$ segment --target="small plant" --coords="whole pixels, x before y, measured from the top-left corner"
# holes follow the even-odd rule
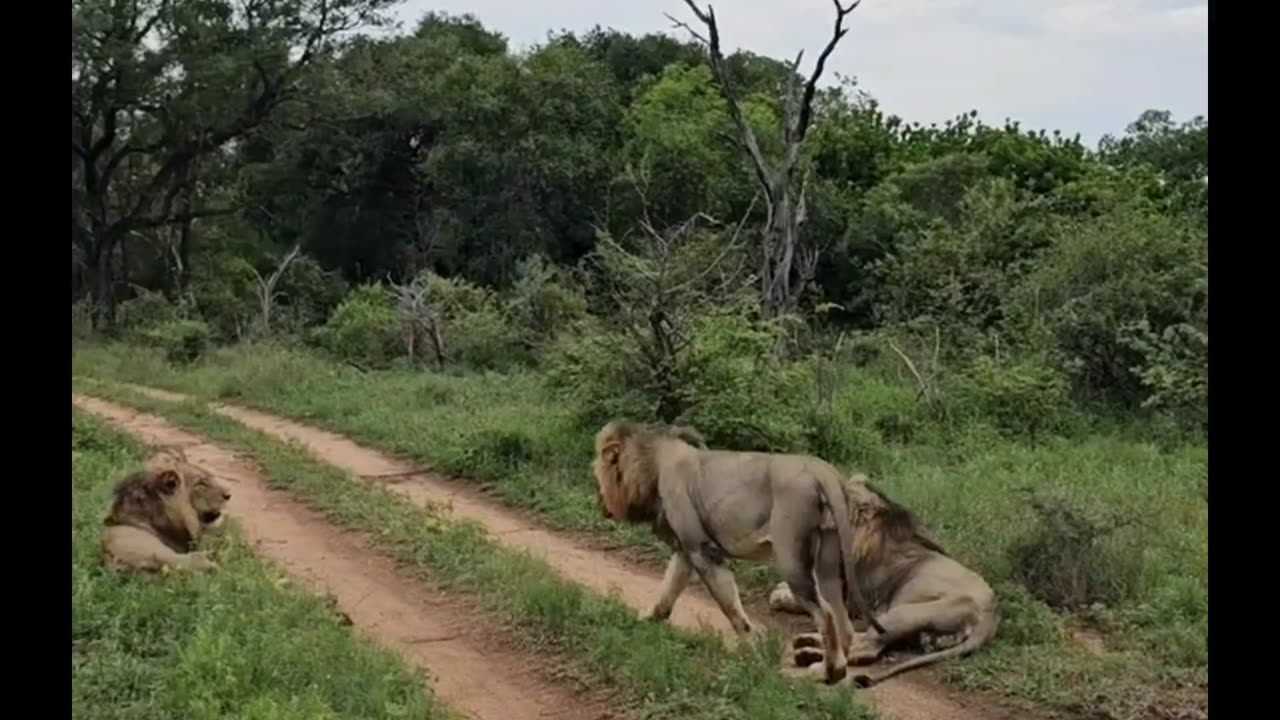
[[[149,344],[163,349],[166,359],[176,364],[188,364],[200,358],[209,348],[212,336],[209,326],[201,320],[177,319],[162,323],[145,332],[145,337]]]
[[[391,359],[399,355],[400,329],[391,297],[381,285],[369,284],[356,287],[337,308],[327,322],[321,341],[327,348],[348,362],[365,364],[375,367],[387,366]]]
[[[1027,501],[1037,518],[1036,529],[1009,547],[1009,558],[1014,578],[1038,599],[1052,607],[1076,611],[1084,610],[1097,603],[1106,604],[1115,601],[1124,589],[1125,581],[1119,567],[1110,566],[1104,543],[1114,532],[1130,522],[1116,513],[1089,512],[1067,498],[1054,495],[1032,495]]]

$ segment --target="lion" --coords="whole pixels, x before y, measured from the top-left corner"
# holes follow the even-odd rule
[[[854,475],[844,485],[854,538],[852,549],[857,576],[884,629],[877,632],[858,632],[848,662],[853,664],[873,663],[885,649],[900,642],[950,638],[956,644],[894,664],[880,670],[855,673],[852,682],[865,688],[904,671],[971,653],[992,640],[999,626],[1000,616],[995,593],[983,577],[956,561],[928,534],[909,510],[889,498],[862,475]],[[772,590],[768,603],[773,611],[804,614],[807,608],[796,597],[786,578]],[[816,647],[823,639],[810,633],[794,639],[794,663],[803,666],[820,661],[823,652]]]
[[[189,463],[179,451],[164,451],[148,459],[143,468],[122,478],[114,489],[112,505],[101,533],[100,546],[107,564],[115,569],[147,571],[186,570],[215,570],[217,565],[204,551],[192,551],[192,547],[205,531],[220,526],[224,518],[223,510],[232,495],[207,472]]]
[[[733,572],[724,564],[728,558],[755,561],[771,559],[774,567],[796,590],[794,598],[813,619],[823,641],[826,682],[839,682],[847,672],[846,654],[855,635],[845,596],[874,627],[879,624],[866,608],[854,572],[850,518],[840,474],[833,466],[813,456],[706,449],[700,435],[688,428],[658,427],[617,420],[607,423],[596,435],[593,468],[602,513],[617,522],[648,523],[672,551],[656,601],[642,616],[653,621],[665,621],[696,570],[740,638],[749,636],[753,629],[743,609]]]

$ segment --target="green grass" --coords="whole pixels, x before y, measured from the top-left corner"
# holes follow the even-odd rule
[[[1091,709],[1135,718],[1134,704],[1151,696],[1188,694],[1194,704],[1207,688],[1208,560],[1207,449],[1202,443],[1166,447],[1136,439],[1137,433],[1092,431],[1034,442],[1017,441],[977,423],[943,429],[921,421],[912,389],[871,373],[850,373],[832,403],[840,423],[834,434],[857,465],[874,471],[878,484],[919,513],[951,553],[992,581],[1004,602],[1004,622],[996,644],[963,662],[946,664],[945,679],[962,686],[991,689],[1034,705],[1076,710],[1085,696]],[[178,369],[140,349],[83,345],[73,356],[73,373],[169,388],[208,398],[223,398],[300,419],[490,486],[511,504],[532,510],[549,526],[589,533],[658,559],[659,547],[646,531],[619,527],[599,518],[589,470],[591,431],[574,425],[573,399],[549,394],[536,373],[448,375],[405,371],[366,373],[298,351],[263,346],[220,350],[194,367]],[[1045,523],[1029,507],[1023,488],[1059,496],[1093,514],[1123,513],[1139,520],[1108,535],[1088,557],[1109,584],[1107,602],[1082,616],[1055,614],[1015,582],[1008,549],[1033,536]],[[1069,627],[1085,622],[1102,632],[1107,648],[1101,655],[1069,639]],[[742,577],[745,592],[758,598],[774,578],[757,565]],[[878,429],[886,419],[905,418],[909,438]]]
[[[377,545],[412,571],[448,588],[472,594],[482,608],[517,631],[512,639],[547,654],[548,660],[592,684],[619,690],[621,698],[650,718],[741,719],[795,718],[797,711],[814,718],[871,718],[871,712],[857,704],[854,692],[827,692],[806,683],[788,681],[777,673],[780,637],[772,637],[749,652],[728,651],[715,633],[687,633],[638,620],[636,613],[617,598],[599,596],[559,577],[541,560],[493,546],[475,524],[448,522],[376,486],[367,485],[313,459],[299,447],[284,444],[213,413],[198,403],[167,403],[91,382],[73,381],[73,388],[164,416],[176,424],[254,457],[264,469],[269,482],[315,507],[337,524],[369,532]]]
[[[141,463],[141,448],[73,408],[72,425],[72,715],[77,718],[132,720],[186,718],[320,719],[325,718],[443,718],[451,715],[434,701],[419,675],[392,655],[353,637],[334,612],[313,596],[277,586],[278,571],[258,561],[232,528],[208,539],[222,568],[215,574],[154,576],[120,573],[104,568],[98,556],[98,536],[115,480]]]

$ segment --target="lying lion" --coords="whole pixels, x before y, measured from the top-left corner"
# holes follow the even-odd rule
[[[856,582],[850,514],[840,473],[829,464],[813,456],[708,450],[694,431],[684,428],[659,428],[616,420],[605,425],[596,435],[593,468],[603,513],[618,522],[651,523],[657,535],[673,549],[658,598],[645,616],[661,622],[668,617],[695,570],[741,637],[751,632],[732,571],[725,565],[728,558],[762,561],[768,558],[794,591],[793,602],[813,618],[822,641],[825,676],[829,684],[843,679],[854,632],[845,596],[874,627],[880,626],[868,612]]]
[[[859,474],[844,483],[854,537],[855,570],[884,631],[858,633],[848,660],[851,664],[872,663],[886,649],[897,642],[949,636],[963,638],[953,647],[927,653],[877,671],[855,674],[854,682],[865,687],[904,671],[973,652],[994,638],[999,622],[999,612],[994,591],[981,576],[957,562],[926,534],[912,513],[883,494]],[[800,614],[807,612],[785,580],[776,585],[769,598],[770,607],[776,611]],[[808,665],[820,660],[823,652],[816,647],[822,639],[811,634],[797,637],[794,643],[796,665]]]
[[[114,499],[101,534],[100,547],[107,565],[116,569],[147,571],[170,570],[213,570],[217,565],[204,551],[190,551],[206,530],[219,526],[223,519],[223,509],[232,495],[208,473],[189,463],[179,451],[165,451],[149,459],[144,468],[121,479],[114,489]]]

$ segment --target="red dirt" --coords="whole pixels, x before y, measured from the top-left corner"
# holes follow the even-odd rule
[[[368,480],[395,477],[386,487],[420,506],[429,504],[450,507],[455,518],[475,521],[488,529],[495,542],[541,557],[564,578],[603,593],[617,590],[622,600],[637,610],[646,609],[656,596],[662,571],[640,567],[574,539],[543,529],[511,510],[503,508],[477,491],[373,449],[363,447],[340,435],[241,406],[213,402],[212,410],[277,438],[300,443],[323,462]],[[1022,716],[976,696],[964,696],[948,691],[929,671],[917,671],[889,679],[869,689],[856,691],[883,715],[896,720],[1000,720]],[[718,606],[700,585],[694,584],[679,599],[669,620],[678,627],[694,629],[707,624],[734,642],[734,632]],[[130,389],[163,401],[180,402],[190,399],[185,395],[128,384]],[[792,618],[768,617],[767,624],[786,627],[796,625]],[[753,622],[759,622],[766,609],[759,605],[747,606]]]
[[[100,400],[73,394],[73,405],[106,420],[152,446],[181,447],[192,462],[208,469],[233,486],[229,510],[259,554],[273,561],[311,590],[331,597],[353,625],[424,672],[440,700],[468,717],[486,720],[541,720],[548,717],[594,720],[620,717],[603,698],[547,680],[538,669],[546,660],[535,655],[524,656],[488,620],[422,582],[410,579],[398,572],[393,562],[375,551],[361,534],[340,530],[284,493],[268,488],[257,470],[230,451],[177,428],[160,419]]]

